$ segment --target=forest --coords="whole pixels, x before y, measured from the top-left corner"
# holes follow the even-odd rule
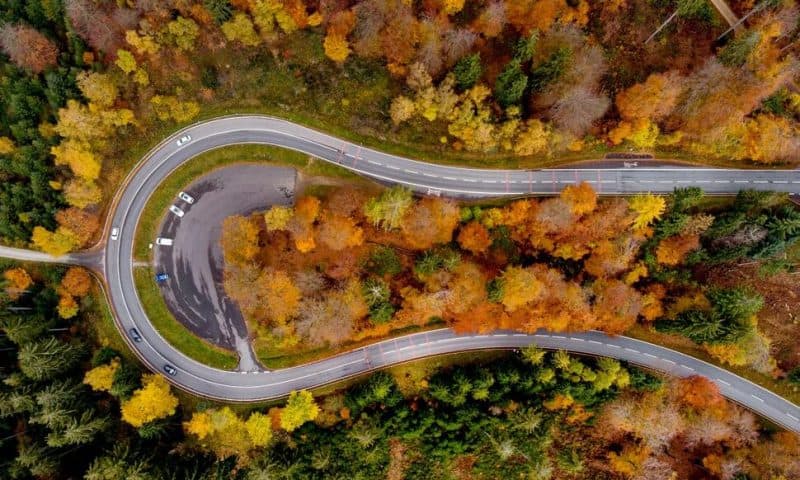
[[[794,434],[781,431],[723,399],[715,385],[705,378],[665,379],[607,358],[591,359],[529,347],[518,353],[496,354],[459,365],[412,363],[378,373],[316,397],[305,391],[293,392],[283,405],[229,406],[201,400],[176,391],[161,376],[146,373],[112,328],[103,332],[99,292],[89,273],[77,267],[48,267],[3,263],[3,274],[0,406],[0,479],[82,479],[91,480],[375,478],[404,479],[493,479],[499,475],[539,479],[706,478],[722,479],[797,478],[800,443]]]
[[[653,2],[648,0],[426,0],[411,2],[400,0],[11,0],[0,6],[0,200],[0,236],[5,244],[28,245],[57,255],[94,243],[108,199],[136,161],[168,132],[195,119],[233,112],[268,112],[417,158],[489,166],[539,166],[573,158],[598,158],[610,151],[657,153],[663,157],[738,165],[795,163],[800,146],[797,44],[798,8],[794,0],[731,0],[734,13],[747,18],[731,33],[708,1]]]
[[[800,372],[796,343],[797,327],[791,316],[797,297],[793,277],[800,234],[800,212],[781,194],[744,190],[733,200],[706,199],[699,188],[678,189],[667,197],[648,194],[600,199],[588,183],[567,186],[558,197],[516,200],[494,205],[466,204],[435,197],[415,197],[403,187],[379,188],[343,185],[300,197],[292,207],[274,206],[262,214],[229,217],[224,222],[221,240],[225,263],[224,289],[240,308],[256,338],[256,352],[267,357],[307,350],[330,351],[412,330],[448,326],[459,332],[489,332],[497,329],[567,331],[599,330],[620,335],[639,325],[656,332],[684,338],[727,366],[744,367],[782,380]],[[743,265],[756,268],[737,282],[723,281],[722,272]],[[772,279],[769,292],[758,286],[765,279]]]

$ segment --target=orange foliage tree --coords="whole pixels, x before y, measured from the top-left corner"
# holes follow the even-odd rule
[[[61,286],[65,291],[68,294],[73,296],[82,297],[86,296],[89,292],[92,284],[92,280],[91,276],[87,270],[81,267],[73,266],[68,269],[61,281]]]
[[[458,235],[458,244],[464,249],[476,255],[485,254],[492,242],[488,229],[478,222],[473,221],[461,228]]]

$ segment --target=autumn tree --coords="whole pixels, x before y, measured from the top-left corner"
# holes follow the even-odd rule
[[[590,213],[595,210],[597,203],[597,194],[588,182],[582,182],[576,186],[574,185],[569,185],[561,191],[560,196],[569,206],[573,214],[577,216],[581,216]]]
[[[267,272],[263,282],[263,297],[266,304],[266,309],[273,321],[280,325],[285,323],[288,318],[295,314],[298,308],[301,294],[299,290],[294,284],[289,276],[284,271],[275,271],[273,272]]]
[[[36,226],[33,231],[31,241],[35,248],[54,256],[61,256],[75,249],[80,244],[73,233],[60,226],[54,233],[42,227]]]
[[[59,51],[55,44],[37,30],[27,25],[6,23],[0,29],[0,49],[18,66],[29,70],[35,73],[40,73],[49,67],[56,65]]]
[[[727,407],[726,401],[720,392],[718,386],[706,377],[697,375],[692,376],[678,380],[675,393],[681,403],[698,411],[710,409],[720,414],[724,413]]]
[[[258,242],[259,230],[257,226],[251,219],[237,215],[225,218],[223,222],[220,243],[223,250],[226,263],[237,265],[242,265],[253,260],[259,251]]]
[[[246,46],[252,47],[261,44],[261,39],[255,29],[253,23],[247,14],[240,12],[236,12],[230,20],[221,25],[222,32],[229,41],[237,41]]]
[[[193,413],[191,419],[183,424],[185,432],[195,436],[203,446],[213,451],[218,458],[223,459],[234,455],[249,456],[255,448],[266,446],[272,438],[272,429],[270,417],[259,412],[252,412],[245,421],[239,416],[227,406],[220,409],[209,409]]]
[[[6,270],[3,272],[4,290],[11,300],[17,300],[33,283],[33,281],[28,273],[24,268],[17,267]]]
[[[319,413],[319,408],[310,392],[305,390],[293,391],[290,394],[286,404],[281,411],[280,416],[280,424],[283,429],[289,432],[294,431],[303,424],[316,418]]]
[[[92,285],[92,280],[91,276],[87,270],[81,267],[75,266],[71,266],[67,271],[61,281],[61,287],[70,295],[78,297],[83,297],[88,294]]]
[[[492,242],[488,229],[479,222],[472,221],[460,229],[458,236],[458,244],[464,249],[476,255],[480,255],[486,253]]]
[[[120,360],[117,357],[107,364],[100,365],[86,372],[83,382],[91,387],[95,391],[111,391],[113,384],[115,375],[120,367]]]
[[[321,243],[333,250],[339,251],[347,248],[361,245],[364,241],[364,236],[363,231],[352,218],[333,214],[328,214],[323,216],[322,220],[317,231],[317,236]]]
[[[265,213],[264,218],[267,232],[278,230],[285,230],[294,214],[293,208],[284,206],[274,205]]]
[[[100,219],[97,214],[89,211],[74,207],[58,211],[55,217],[60,227],[74,235],[79,247],[84,246],[89,242],[100,227]]]
[[[369,200],[364,207],[364,214],[374,225],[382,227],[387,230],[399,228],[406,213],[413,204],[412,192],[407,188],[400,186],[395,186],[384,191],[380,195]]]
[[[643,230],[649,226],[652,222],[660,218],[664,212],[666,207],[666,200],[662,197],[649,193],[645,194],[640,194],[633,197],[628,200],[630,208],[637,214],[633,224],[634,228],[638,230]]]
[[[535,276],[531,270],[519,267],[508,267],[499,278],[500,292],[498,296],[499,301],[504,305],[507,311],[512,312],[518,308],[536,299],[542,293],[543,285]]]
[[[66,0],[63,5],[68,18],[74,29],[94,50],[104,52],[112,56],[121,47],[123,30],[121,25],[99,5],[90,0]]]
[[[645,82],[633,85],[617,94],[615,102],[622,118],[629,121],[642,118],[657,121],[661,120],[668,116],[676,106],[683,88],[681,79],[678,73],[673,72],[651,74]]]
[[[122,420],[137,428],[152,421],[173,415],[179,403],[177,398],[171,392],[169,384],[160,374],[144,374],[142,378],[142,388],[134,391],[132,397],[121,404]]]
[[[447,243],[451,241],[453,232],[458,224],[460,215],[458,207],[454,202],[437,198],[422,198],[412,209],[408,209],[402,219],[400,226],[404,240],[411,248],[422,249],[429,248],[438,243]]]

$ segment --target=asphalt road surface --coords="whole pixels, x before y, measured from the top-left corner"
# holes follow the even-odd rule
[[[624,194],[648,191],[667,193],[680,186],[699,186],[711,193],[734,193],[743,188],[750,188],[798,193],[800,189],[800,171],[675,168],[630,169],[481,170],[427,164],[371,150],[283,120],[259,116],[238,116],[217,119],[197,124],[182,130],[155,147],[128,178],[113,204],[110,226],[120,227],[120,239],[107,243],[105,259],[105,273],[110,301],[118,327],[145,364],[160,373],[166,363],[177,368],[178,374],[166,378],[181,388],[209,398],[234,401],[251,401],[282,397],[294,390],[319,386],[392,364],[432,355],[487,348],[517,348],[533,341],[545,348],[556,348],[617,358],[679,376],[702,374],[714,380],[727,397],[791,430],[800,432],[800,408],[782,398],[727,371],[665,348],[622,337],[609,337],[599,333],[565,335],[499,333],[488,335],[457,335],[448,330],[412,335],[362,348],[314,363],[270,372],[234,372],[218,370],[195,362],[174,349],[155,331],[145,315],[133,281],[132,253],[135,229],[141,212],[149,196],[172,170],[201,152],[227,145],[246,143],[270,144],[305,152],[380,181],[405,185],[421,193],[462,197],[497,197],[555,193],[567,185],[586,180],[603,194]],[[127,333],[136,327],[144,340],[134,344]],[[188,134],[193,140],[182,146],[176,145],[176,139]]]
[[[167,211],[159,229],[159,237],[173,240],[173,246],[159,246],[153,241],[155,271],[169,274],[168,280],[159,284],[169,309],[178,320],[198,336],[222,347],[234,350],[239,354],[239,371],[256,371],[261,369],[252,351],[245,322],[236,304],[226,296],[223,287],[223,257],[220,242],[221,226],[224,219],[233,215],[248,215],[269,205],[290,203],[294,191],[296,170],[258,165],[237,165],[218,169],[200,178],[183,190],[196,200],[192,205],[175,197],[174,204],[186,212],[182,218]]]

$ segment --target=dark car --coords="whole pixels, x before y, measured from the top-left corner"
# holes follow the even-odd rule
[[[169,364],[164,364],[163,369],[164,371],[171,376],[175,376],[177,373],[177,369]]]
[[[166,273],[162,272],[156,274],[155,279],[158,283],[162,283],[169,279],[169,275]]]
[[[129,331],[130,336],[134,341],[138,343],[142,341],[142,338],[136,328],[130,328]]]

